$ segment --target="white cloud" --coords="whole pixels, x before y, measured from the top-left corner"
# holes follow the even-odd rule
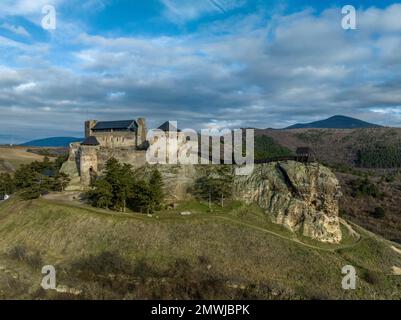
[[[172,21],[179,23],[183,23],[188,21],[197,19],[204,15],[220,13],[224,13],[231,10],[238,8],[242,6],[246,3],[246,0],[199,0],[195,1],[189,0],[161,0],[165,7],[165,16]]]
[[[0,27],[9,31],[15,34],[26,37],[29,37],[30,35],[27,30],[23,27],[22,26],[18,26],[7,23],[3,23]]]
[[[125,92],[112,92],[108,94],[108,98],[111,100],[118,100],[124,98],[126,94]]]
[[[60,4],[66,0],[2,0],[0,3],[0,16],[28,16],[33,15],[40,16],[42,13],[42,8],[46,5],[52,5],[56,6]]]
[[[25,83],[15,86],[14,89],[15,92],[21,93],[32,90],[35,88],[36,88],[37,84],[33,82],[27,82],[29,83]]]
[[[358,29],[367,31],[380,33],[383,32],[401,32],[401,4],[394,4],[384,9],[380,9],[372,7],[367,9],[368,10],[358,12]]]

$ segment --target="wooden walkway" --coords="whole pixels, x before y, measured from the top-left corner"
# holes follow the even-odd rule
[[[305,163],[311,162],[309,157],[299,156],[284,156],[282,157],[274,157],[263,159],[255,160],[254,163],[257,164],[261,164],[274,162],[285,161],[295,161]]]
[[[295,161],[305,163],[313,162],[312,161],[311,157],[303,156],[282,156],[280,157],[273,157],[262,159],[254,160],[254,164],[263,164],[275,162],[286,161]],[[224,160],[220,158],[220,164],[224,164]],[[209,160],[211,163],[213,160],[211,156],[210,155]],[[233,164],[235,164],[234,158],[233,156],[232,163]],[[200,157],[205,158],[201,154],[199,154]]]

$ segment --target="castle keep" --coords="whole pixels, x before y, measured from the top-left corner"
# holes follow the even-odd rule
[[[143,117],[135,120],[111,121],[102,121],[90,120],[85,122],[85,140],[80,143],[74,143],[70,145],[69,159],[63,166],[62,170],[72,178],[72,185],[89,186],[91,179],[104,169],[107,160],[113,157],[136,168],[143,166],[146,160],[146,152],[147,144],[146,140],[147,130],[146,121]]]
[[[99,122],[95,120],[90,120],[85,122],[85,136],[86,140],[82,143],[84,145],[91,141],[95,142],[96,139],[100,146],[111,148],[129,147],[136,148],[141,145],[146,141],[147,128],[145,119],[140,118],[136,120],[112,121]]]

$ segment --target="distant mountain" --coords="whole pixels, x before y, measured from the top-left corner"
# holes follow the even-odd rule
[[[345,129],[366,128],[370,128],[381,127],[381,126],[350,117],[340,115],[336,115],[327,119],[303,124],[302,123],[293,125],[284,129],[291,129],[314,128],[318,128],[339,129]]]
[[[70,143],[83,141],[83,138],[65,137],[50,137],[52,138],[47,138],[43,139],[30,141],[23,144],[20,145],[22,146],[35,147],[68,147]]]

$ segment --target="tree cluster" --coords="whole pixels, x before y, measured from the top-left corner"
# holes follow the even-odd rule
[[[350,182],[349,184],[351,188],[351,193],[353,197],[371,196],[375,198],[379,198],[382,195],[378,187],[373,183],[366,177],[362,178],[359,178]]]
[[[4,197],[6,195],[10,195],[14,193],[16,188],[14,179],[13,178],[11,174],[7,173],[1,173],[0,176],[0,197]]]
[[[401,142],[400,142],[389,145],[382,145],[384,144],[376,145],[370,145],[365,147],[357,152],[357,166],[365,168],[401,168]]]
[[[376,207],[372,213],[373,217],[377,219],[383,219],[386,215],[386,210],[382,207]]]
[[[60,171],[62,165],[65,160],[65,156],[60,156],[55,161],[51,161],[46,156],[42,162],[36,161],[27,165],[23,165],[14,173],[14,177],[13,179],[16,190],[21,190],[21,197],[26,200],[37,198],[51,191],[64,191],[70,180],[68,176]]]
[[[255,150],[255,160],[262,160],[272,158],[280,157],[293,156],[292,151],[282,146],[276,142],[270,137],[262,135],[264,136],[256,136],[254,141],[255,145],[254,144]]]
[[[132,169],[132,166],[118,162],[114,157],[107,161],[104,174],[95,180],[92,185],[92,189],[87,193],[87,197],[90,203],[94,206],[118,211],[125,212],[127,208],[136,211],[151,213],[160,209],[164,200],[162,176],[158,170],[154,169],[148,179],[140,177],[138,173]]]
[[[42,162],[36,161],[26,165],[22,165],[16,170],[14,174],[4,173],[0,174],[0,195],[3,196],[6,194],[12,194],[17,191],[20,191],[21,197],[25,200],[35,199],[51,191],[63,191],[68,184],[70,180],[68,176],[60,171],[61,166],[65,160],[65,156],[60,156],[55,161],[51,161],[46,156]]]
[[[194,190],[194,194],[200,199],[204,200],[208,202],[210,209],[212,204],[213,203],[218,203],[223,208],[225,200],[231,197],[233,192],[233,172],[231,167],[229,166],[220,165],[220,166],[211,167],[202,174],[198,176],[195,182]]]

